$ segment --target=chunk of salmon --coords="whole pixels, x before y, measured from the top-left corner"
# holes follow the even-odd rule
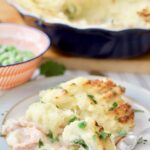
[[[15,120],[12,119],[7,121],[2,128],[1,132],[2,134],[2,135],[6,136],[11,132],[19,128],[29,127],[33,127],[36,125],[34,124],[33,123],[28,121],[23,118],[19,118],[21,119]]]
[[[28,121],[24,119],[20,119],[18,120],[8,120],[2,128],[2,135],[4,135],[9,146],[14,150],[36,150],[39,142],[41,140],[45,141],[47,137],[46,136],[42,131],[31,122]]]

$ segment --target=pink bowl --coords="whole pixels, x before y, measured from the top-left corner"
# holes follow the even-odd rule
[[[40,63],[41,59],[41,57],[48,49],[50,45],[50,41],[47,35],[43,32],[39,30],[28,26],[23,25],[11,24],[4,23],[0,24],[0,44],[5,45],[12,45],[18,48],[19,49],[26,50],[30,50],[35,56],[34,58],[20,63],[4,66],[0,66],[0,89],[7,89],[15,87],[24,83],[29,80],[32,76],[33,73],[36,69]]]

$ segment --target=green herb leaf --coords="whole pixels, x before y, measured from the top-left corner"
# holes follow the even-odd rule
[[[91,101],[95,103],[93,104],[97,104],[97,101],[96,101],[94,96],[89,94],[87,95],[90,100],[93,100]]]
[[[76,121],[74,120],[78,120],[78,118],[76,116],[72,116],[74,117],[70,118],[69,123]]]
[[[58,139],[56,136],[55,138],[51,130],[49,130],[49,132],[47,136],[48,136],[49,140],[53,143],[59,140]]]
[[[65,71],[66,70],[64,65],[57,63],[53,61],[49,61],[51,60],[44,62],[40,67],[40,73],[41,75],[45,75],[47,77],[55,76],[59,75],[63,75]]]
[[[128,134],[127,133],[125,130],[122,130],[118,131],[118,136],[123,137],[124,137]]]
[[[73,141],[73,143],[81,146],[87,150],[89,150],[88,146],[87,145],[83,139],[77,139]]]
[[[118,103],[116,102],[115,101],[112,105],[112,106],[109,110],[109,111],[113,111],[114,110],[118,107]]]
[[[134,112],[137,113],[144,113],[144,110],[137,109],[133,109]]]
[[[86,128],[87,124],[86,121],[80,121],[78,125],[78,127],[82,129]]]
[[[47,138],[53,139],[54,136],[53,135],[52,131],[50,129],[49,132],[47,136],[49,137]]]
[[[99,138],[103,140],[105,140],[112,135],[109,133],[107,133],[103,131],[99,133]]]
[[[38,147],[40,148],[44,146],[44,144],[42,140],[40,139],[38,143]]]

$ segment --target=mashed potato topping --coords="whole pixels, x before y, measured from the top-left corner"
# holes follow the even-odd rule
[[[33,104],[29,107],[26,113],[25,118],[26,121],[15,121],[14,126],[11,126],[9,122],[4,125],[3,130],[3,134],[5,135],[9,145],[16,150],[11,142],[15,141],[18,145],[18,134],[23,133],[20,140],[22,145],[26,141],[31,146],[31,150],[38,150],[45,146],[53,148],[53,150],[58,150],[63,147],[64,150],[115,150],[117,149],[115,144],[122,138],[130,132],[134,126],[134,113],[132,107],[128,103],[124,101],[123,96],[125,89],[110,80],[91,80],[84,78],[80,77],[67,82],[61,84],[55,87],[41,92],[40,95],[40,101]],[[36,138],[32,134],[37,135]],[[26,150],[21,148],[18,150]],[[30,137],[27,140],[26,137]]]
[[[108,29],[113,29],[134,28],[150,28],[150,4],[149,0],[41,0],[14,0],[20,5],[28,11],[38,15],[41,17],[46,19],[52,22],[58,20],[63,20],[63,22],[67,23],[72,24],[78,27],[80,25],[78,24],[85,26],[95,25],[98,27],[100,27]]]

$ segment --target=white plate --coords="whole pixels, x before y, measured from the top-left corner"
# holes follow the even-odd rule
[[[70,75],[68,76],[63,76],[50,78],[34,81],[12,90],[0,97],[0,128],[4,122],[8,119],[13,118],[17,118],[23,115],[28,106],[33,102],[38,100],[38,94],[40,90],[46,89],[50,87],[54,87],[56,85],[60,83],[68,80],[74,78],[74,76]],[[144,110],[144,113],[136,113],[135,121],[136,123],[135,132],[150,127],[150,120],[149,122],[150,116],[150,111],[149,113],[150,107],[150,92],[144,89],[124,82],[120,82],[116,81],[117,82],[125,87],[126,87],[126,97],[130,97],[134,102],[133,104],[130,100],[128,100],[133,106],[133,107]],[[149,141],[145,144],[141,144],[137,146],[135,150],[150,150],[150,133],[148,133],[142,136]],[[0,147],[4,150],[9,150],[8,146],[3,138],[0,138]],[[97,78],[101,79],[103,77],[95,76],[85,76],[91,79]]]

